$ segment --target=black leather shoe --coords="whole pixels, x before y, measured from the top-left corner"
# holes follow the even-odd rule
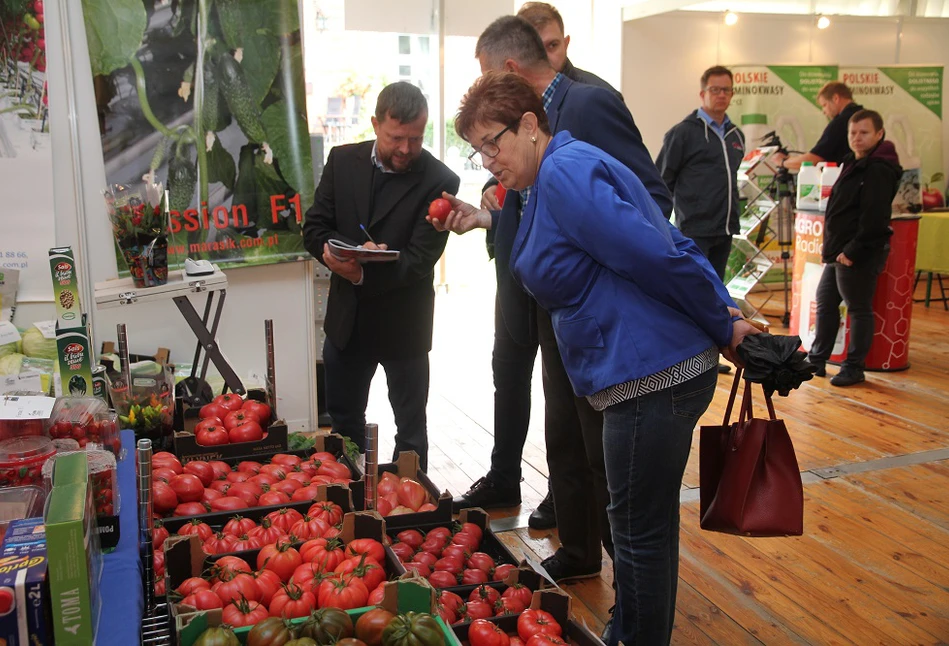
[[[831,385],[843,387],[855,385],[865,381],[865,375],[863,371],[842,369],[839,373],[830,380]]]
[[[826,377],[826,364],[823,362],[810,362],[818,369],[814,372],[814,376],[819,377]]]
[[[599,576],[600,572],[599,564],[593,567],[580,567],[567,563],[561,559],[558,552],[544,560],[541,564],[550,576],[556,583],[560,583],[589,578],[593,578]]]
[[[721,374],[727,374],[731,372],[731,366],[721,363],[718,366],[718,373]]]
[[[612,631],[612,626],[613,618],[612,611],[609,618],[607,621],[601,634],[600,639],[604,644],[608,644]]]
[[[556,514],[553,502],[552,494],[548,491],[547,495],[537,508],[530,514],[528,524],[531,529],[540,530],[544,530],[556,528],[557,524]]]
[[[511,507],[521,504],[520,486],[504,487],[498,485],[486,476],[475,482],[465,494],[453,498],[452,503],[453,513],[459,513],[463,508],[478,507],[485,509]]]

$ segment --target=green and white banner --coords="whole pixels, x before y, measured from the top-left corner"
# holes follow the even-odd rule
[[[895,143],[903,169],[921,168],[922,181],[926,182],[934,173],[943,173],[942,124],[943,66],[840,67],[839,78],[853,91],[854,101],[881,114],[884,119],[887,139]]]
[[[306,115],[300,18],[297,0],[189,0],[144,3],[140,0],[81,0],[99,113],[107,183],[139,188],[145,175],[163,183],[169,194],[168,266],[180,266],[187,257],[209,259],[225,268],[275,263],[307,258],[301,235],[302,218],[313,199],[315,183]]]
[[[835,66],[790,66],[738,65],[730,68],[734,74],[735,93],[728,113],[733,122],[741,127],[746,137],[746,146],[749,150],[761,144],[764,136],[773,131],[777,133],[785,147],[790,150],[807,151],[817,141],[827,124],[816,100],[817,92],[825,83],[836,79],[839,69]]]

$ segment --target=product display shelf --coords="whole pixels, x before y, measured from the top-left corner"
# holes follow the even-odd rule
[[[144,608],[141,619],[140,643],[144,646],[171,646],[173,642],[169,627],[168,616],[169,610],[167,602],[163,599],[159,601],[154,596],[155,574],[153,566],[152,522],[152,447],[150,439],[138,440],[136,451],[138,466],[138,533],[140,537],[140,549],[143,573]]]
[[[761,310],[774,296],[770,290],[761,291],[759,287],[774,263],[765,251],[778,238],[778,234],[771,225],[772,217],[777,217],[779,205],[772,196],[777,192],[776,166],[771,159],[777,150],[774,146],[751,151],[743,160],[737,176],[740,198],[743,203],[739,217],[739,232],[733,239],[733,245],[726,270],[725,281],[729,293],[747,317],[757,319],[767,323],[760,315]]]

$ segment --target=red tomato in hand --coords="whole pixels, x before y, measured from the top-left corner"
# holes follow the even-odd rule
[[[495,189],[495,196],[499,204],[499,205],[503,206],[504,201],[506,194],[506,190],[504,186],[499,183]]]
[[[436,220],[443,221],[447,218],[452,209],[449,201],[442,198],[438,198],[433,200],[429,207],[429,216]]]

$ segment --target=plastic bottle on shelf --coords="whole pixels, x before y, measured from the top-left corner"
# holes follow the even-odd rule
[[[796,205],[798,209],[817,211],[820,205],[820,173],[811,161],[803,162],[799,173],[797,177],[797,192]]]
[[[820,197],[819,210],[825,213],[832,188],[840,175],[841,169],[835,162],[827,162],[821,174],[820,181]]]

